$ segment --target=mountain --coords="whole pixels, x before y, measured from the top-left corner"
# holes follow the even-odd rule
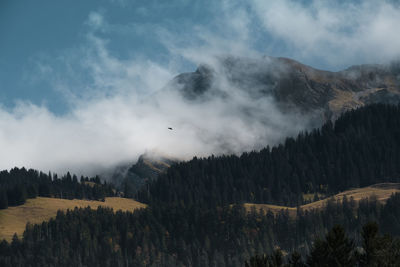
[[[146,153],[141,155],[136,163],[132,165],[126,165],[117,167],[114,171],[111,179],[114,184],[116,184],[126,197],[133,197],[138,190],[142,189],[145,184],[156,179],[158,175],[166,171],[173,163],[177,162],[177,160],[153,154]]]
[[[183,200],[187,206],[206,207],[223,206],[235,203],[250,203],[282,205],[295,207],[306,203],[309,195],[333,195],[348,189],[368,186],[373,184],[390,182],[399,184],[400,178],[400,107],[382,104],[374,104],[344,113],[333,123],[329,120],[321,128],[308,132],[302,132],[295,138],[287,138],[284,143],[257,151],[248,152],[238,156],[233,155],[213,156],[205,158],[194,158],[189,161],[173,165],[145,190],[141,190],[138,194],[138,201],[146,203],[165,203],[176,204]]]
[[[377,64],[353,66],[341,71],[335,72],[320,70],[303,64],[292,59],[284,58],[265,57],[258,59],[231,56],[218,58],[212,65],[200,65],[195,72],[183,73],[176,76],[165,88],[177,91],[189,103],[197,104],[202,108],[211,107],[221,111],[216,116],[223,114],[235,114],[235,118],[239,118],[243,124],[250,128],[257,128],[261,123],[262,133],[266,133],[268,129],[273,128],[277,136],[294,135],[297,131],[321,126],[323,122],[330,119],[335,120],[345,111],[366,105],[376,103],[396,104],[400,102],[400,61],[384,65]],[[145,155],[139,159],[137,164],[120,168],[114,175],[114,183],[119,184],[125,181],[122,191],[135,193],[149,180],[153,180],[170,165],[169,159],[150,155]],[[258,141],[264,145],[284,141],[278,138],[271,140],[271,133],[267,138],[261,134]],[[293,127],[294,122],[300,123],[301,129]],[[213,100],[218,104],[208,106]],[[281,113],[277,120],[274,113]],[[301,119],[292,119],[299,114]],[[282,124],[277,128],[277,121]],[[281,123],[287,119],[288,123]]]
[[[301,132],[297,138],[289,138],[282,144],[240,155],[212,156],[174,164],[164,173],[137,194],[139,200],[146,202],[147,208],[123,212],[101,207],[96,210],[85,208],[57,212],[56,217],[39,225],[28,224],[22,237],[14,236],[10,242],[0,241],[0,266],[106,266],[142,266],[241,267],[253,255],[274,254],[279,261],[284,263],[296,256],[298,262],[307,261],[307,265],[300,264],[288,266],[338,266],[332,263],[329,243],[335,245],[336,254],[343,252],[342,243],[351,245],[345,251],[354,255],[362,264],[344,264],[340,266],[398,266],[400,255],[400,195],[397,191],[400,180],[400,106],[375,104],[347,112],[339,117],[334,124],[330,120],[321,127],[308,132]],[[364,263],[371,253],[364,251],[366,236],[370,240],[378,254],[377,264]],[[380,231],[379,238],[377,224],[367,236],[363,226],[369,222],[378,222]],[[37,198],[20,207],[18,214],[28,215],[33,209],[25,209],[30,203],[41,201]],[[272,212],[256,208],[272,207],[287,205],[293,208]],[[331,198],[305,206],[311,194],[316,199],[337,194]],[[336,225],[341,225],[341,230],[324,238],[328,230]],[[16,176],[10,176],[8,180],[13,183]],[[328,258],[330,263],[326,264],[321,258]],[[376,249],[376,244],[388,250]],[[268,266],[287,266],[280,264],[274,264]],[[327,205],[320,207],[321,202]],[[141,162],[145,164],[143,156]]]
[[[206,101],[214,97],[229,98],[224,86],[229,86],[247,94],[251,98],[255,99],[272,97],[278,104],[283,112],[299,110],[304,113],[312,113],[317,112],[325,119],[335,119],[344,111],[373,103],[389,103],[394,104],[400,102],[400,61],[384,65],[377,64],[353,66],[341,71],[335,72],[319,70],[288,58],[263,57],[262,59],[255,59],[231,57],[220,58],[214,65],[201,65],[195,72],[179,74],[170,84],[179,90],[182,95],[189,101]]]

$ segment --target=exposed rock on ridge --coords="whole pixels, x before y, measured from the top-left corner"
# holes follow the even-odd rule
[[[354,66],[342,71],[334,72],[319,70],[287,58],[279,58],[265,57],[261,59],[254,59],[227,57],[219,60],[215,66],[200,66],[195,72],[179,74],[172,83],[183,95],[188,101],[199,100],[206,101],[211,97],[227,97],[227,92],[221,89],[221,79],[224,79],[224,83],[243,91],[255,98],[266,97],[273,97],[278,103],[282,110],[290,110],[294,108],[305,113],[319,110],[324,119],[334,119],[344,111],[371,103],[381,102],[394,104],[400,102],[400,62],[384,65],[366,65]]]

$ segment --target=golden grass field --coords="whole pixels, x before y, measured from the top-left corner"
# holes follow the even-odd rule
[[[11,240],[15,232],[21,237],[25,229],[26,224],[29,222],[33,224],[37,224],[50,219],[56,216],[58,210],[74,209],[76,207],[86,207],[90,206],[93,210],[100,206],[113,208],[114,211],[120,210],[125,211],[133,211],[133,210],[146,207],[146,205],[131,199],[116,197],[110,197],[105,199],[106,202],[86,200],[80,200],[76,199],[72,200],[53,198],[38,197],[34,199],[28,199],[24,205],[9,208],[4,210],[0,210],[0,240],[6,239],[7,240]]]
[[[400,183],[383,183],[361,188],[353,189],[345,191],[333,196],[334,201],[341,201],[345,195],[349,201],[351,197],[357,202],[364,198],[375,197],[380,202],[385,202],[393,193],[400,192]],[[276,214],[282,210],[288,210],[290,216],[293,218],[296,216],[297,211],[297,207],[277,206],[279,205],[261,204],[245,203],[244,205],[246,209],[250,211],[253,206],[258,210],[271,211]],[[325,207],[327,203],[330,198],[327,198],[300,206],[303,211],[308,210],[317,209],[321,209]]]
[[[0,210],[0,240],[5,239],[10,241],[15,232],[21,237],[25,229],[27,223],[37,224],[55,217],[58,210],[74,209],[76,207],[90,207],[94,209],[100,206],[113,208],[114,210],[131,211],[141,208],[146,208],[145,204],[129,199],[117,197],[106,198],[105,202],[98,201],[82,200],[76,199],[72,200],[53,198],[38,197],[34,199],[28,199],[24,205],[9,208],[4,210]],[[334,200],[341,201],[345,195],[349,201],[351,197],[357,202],[364,198],[371,197],[376,197],[378,201],[385,202],[393,193],[400,192],[400,184],[394,183],[383,183],[361,188],[348,190],[333,196]],[[253,206],[258,210],[271,211],[276,214],[282,210],[288,210],[289,214],[293,219],[296,215],[297,209],[298,208],[266,204],[261,204],[245,203],[244,205],[249,212]],[[321,209],[325,207],[329,198],[327,198],[300,206],[301,210]]]

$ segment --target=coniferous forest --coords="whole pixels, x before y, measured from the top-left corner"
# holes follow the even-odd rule
[[[60,178],[56,175],[42,173],[32,169],[27,170],[24,168],[14,168],[9,171],[0,171],[0,209],[5,209],[9,206],[15,206],[24,204],[27,199],[39,196],[44,197],[52,197],[68,199],[82,199],[101,200],[108,196],[113,196],[115,193],[113,186],[104,182],[103,184],[98,176],[93,178],[81,177],[79,182],[77,176],[68,173]]]
[[[0,266],[219,266],[395,266],[399,262],[400,210],[400,194],[393,194],[385,204],[372,197],[357,202],[346,198],[341,202],[330,199],[323,210],[304,211],[298,208],[296,217],[290,217],[287,209],[275,214],[254,209],[247,211],[242,204],[246,202],[296,206],[306,203],[305,194],[328,197],[343,190],[385,182],[400,182],[400,107],[378,104],[345,113],[336,122],[328,122],[319,129],[299,134],[296,138],[288,138],[283,144],[238,156],[213,156],[175,164],[136,194],[136,199],[149,204],[148,208],[132,212],[115,212],[101,207],[97,210],[81,209],[58,213],[56,218],[38,225],[28,225],[23,236],[15,236],[10,243],[4,241],[0,243]]]
[[[211,207],[217,205],[246,202],[279,204],[293,206],[304,204],[303,193],[319,193],[330,195],[354,187],[361,187],[382,182],[400,182],[400,113],[399,106],[373,105],[345,113],[334,124],[329,121],[319,129],[299,134],[296,138],[288,138],[283,144],[256,152],[244,153],[240,157],[232,156],[211,157],[203,159],[195,158],[191,161],[174,165],[147,189],[138,193],[138,200],[145,202],[160,202],[173,204],[179,202],[183,202],[187,205],[197,205]]]

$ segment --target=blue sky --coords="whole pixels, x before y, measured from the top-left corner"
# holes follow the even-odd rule
[[[194,71],[199,63],[214,64],[218,57],[229,55],[254,58],[268,56],[293,58],[314,67],[335,71],[356,64],[389,62],[400,57],[400,8],[396,1],[368,0],[361,1],[285,0],[220,0],[101,0],[67,1],[43,0],[39,1],[19,0],[0,0],[0,148],[0,169],[16,166],[26,166],[46,170],[86,172],[101,167],[108,167],[126,161],[133,161],[145,151],[170,152],[176,157],[189,158],[194,155],[220,154],[221,140],[236,153],[259,147],[259,139],[266,144],[275,142],[280,136],[294,134],[305,125],[293,125],[293,118],[285,117],[276,110],[273,103],[263,103],[277,127],[273,128],[258,127],[256,117],[248,128],[246,119],[235,116],[233,103],[210,103],[206,106],[188,106],[172,96],[162,94],[161,89],[176,75],[182,72]],[[172,125],[181,126],[181,132],[175,131],[173,136],[163,130]],[[242,128],[253,129],[245,134]],[[241,105],[244,100],[236,99]]]
[[[0,32],[1,36],[0,49],[0,103],[7,108],[12,108],[18,100],[27,100],[38,105],[43,105],[58,114],[68,112],[69,106],[63,94],[58,91],[50,81],[50,77],[40,77],[41,67],[48,66],[63,77],[68,59],[64,58],[78,55],[81,49],[89,48],[88,35],[93,33],[97,37],[107,41],[107,51],[117,58],[123,60],[135,57],[152,61],[162,64],[167,64],[170,59],[169,52],[159,39],[161,30],[169,34],[186,36],[190,38],[190,34],[194,27],[200,26],[209,29],[215,28],[214,22],[220,15],[220,6],[213,1],[191,0],[174,0],[168,1],[152,0],[130,1],[93,0],[77,1],[61,1],[43,0],[39,2],[33,1],[27,1],[1,0],[0,5]],[[101,16],[106,22],[107,26],[98,28],[90,23],[90,18],[95,14]],[[192,71],[195,67],[194,62],[182,61],[177,71]],[[82,90],[88,84],[80,84]],[[84,83],[90,81],[89,77]]]
[[[206,23],[206,18],[211,12],[208,8],[199,6],[202,1],[189,1],[154,1],[131,1],[135,4],[122,1],[95,0],[79,1],[55,1],[51,0],[35,1],[27,1],[1,0],[0,5],[0,32],[1,36],[0,49],[0,102],[9,107],[13,105],[16,99],[29,100],[37,104],[43,104],[49,107],[52,111],[59,112],[64,111],[67,107],[60,94],[50,85],[46,79],[33,79],[38,67],[36,62],[45,61],[53,67],[60,63],[55,59],[61,57],[68,51],[80,48],[87,40],[87,34],[90,29],[87,23],[89,15],[93,12],[98,12],[106,17],[111,22],[122,27],[131,25],[138,28],[119,32],[99,32],[98,35],[110,41],[109,50],[121,59],[133,54],[154,59],[162,59],[166,51],[157,43],[151,29],[159,25],[171,29],[177,33],[193,23]]]
[[[110,54],[121,60],[136,58],[150,60],[162,65],[170,64],[173,56],[164,43],[167,33],[172,40],[176,37],[184,39],[174,45],[183,47],[201,45],[205,40],[201,32],[221,38],[215,42],[231,44],[238,42],[250,51],[238,50],[244,54],[255,54],[291,57],[316,67],[332,70],[337,70],[353,64],[379,62],[397,56],[395,50],[380,56],[370,50],[381,43],[367,38],[368,29],[362,29],[362,23],[366,23],[365,27],[369,27],[367,19],[380,9],[383,17],[387,16],[387,21],[380,21],[379,13],[374,27],[387,27],[392,34],[396,34],[394,27],[398,21],[392,18],[398,10],[394,5],[380,1],[332,2],[328,4],[322,1],[250,1],[246,4],[235,1],[174,0],[168,1],[156,0],[138,1],[114,0],[56,1],[49,0],[35,1],[17,0],[1,0],[0,5],[0,103],[7,108],[12,108],[17,100],[28,100],[38,105],[44,105],[57,114],[68,112],[69,106],[64,95],[45,77],[38,76],[41,67],[48,66],[62,76],[66,66],[65,58],[68,53],[77,55],[82,48],[88,45],[88,33],[107,41],[107,49]],[[174,71],[193,71],[197,62],[183,57]],[[90,17],[95,14],[102,18],[104,25],[97,27],[90,24]],[[82,91],[90,79],[85,80],[84,70],[80,70]],[[347,42],[351,39],[354,50],[334,39],[342,39]],[[360,43],[355,42],[355,38],[367,39],[364,49]],[[394,36],[384,36],[396,46],[399,40],[393,41]],[[231,47],[221,51],[238,52]],[[308,27],[313,24],[320,23],[322,27]],[[215,47],[222,44],[209,44]],[[335,19],[344,21],[337,23]]]

